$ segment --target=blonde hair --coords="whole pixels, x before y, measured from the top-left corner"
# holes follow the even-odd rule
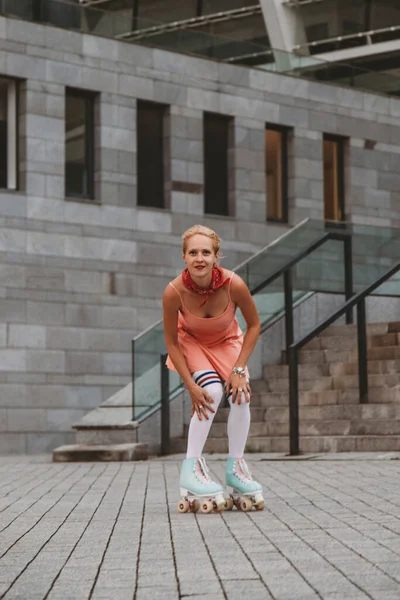
[[[220,249],[221,241],[219,237],[215,231],[205,226],[201,225],[194,225],[183,233],[182,237],[183,247],[183,254],[186,254],[187,242],[192,236],[199,234],[206,236],[212,240],[214,253],[217,254]]]

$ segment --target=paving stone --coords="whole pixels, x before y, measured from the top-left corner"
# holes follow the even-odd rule
[[[0,557],[0,597],[12,585],[5,598],[39,599],[44,597],[53,578],[57,577],[48,600],[86,600],[95,582],[92,599],[132,600],[137,585],[136,600],[173,600],[186,597],[209,600],[242,598],[292,600],[363,600],[397,600],[400,596],[400,534],[398,488],[400,463],[389,459],[376,461],[369,453],[363,460],[261,461],[256,454],[248,457],[252,473],[264,484],[266,504],[264,512],[184,515],[177,513],[175,505],[181,456],[150,460],[146,463],[48,464],[48,457],[0,457]],[[223,479],[224,462],[216,456],[207,459],[213,476]]]

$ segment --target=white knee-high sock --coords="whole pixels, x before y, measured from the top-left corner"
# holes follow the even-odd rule
[[[249,431],[251,418],[250,413],[250,403],[246,403],[244,393],[242,393],[241,403],[239,406],[237,398],[234,404],[232,401],[232,395],[230,394],[228,398],[229,399],[230,409],[227,426],[229,445],[229,457],[236,458],[242,458],[243,456],[246,443]]]
[[[208,420],[203,416],[201,422],[196,413],[192,416],[189,427],[188,438],[188,442],[186,458],[200,457],[202,453],[208,435],[212,424],[215,413],[208,411]],[[224,395],[224,390],[223,385],[218,375],[215,371],[207,370],[198,371],[193,374],[193,380],[207,391],[207,394],[213,398],[214,402],[212,406],[216,413],[221,400]]]

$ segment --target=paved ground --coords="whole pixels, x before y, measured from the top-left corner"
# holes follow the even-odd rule
[[[192,599],[310,600],[320,598],[332,600],[400,600],[400,455],[367,455],[351,461],[352,456],[327,457],[336,460],[271,461],[260,455],[250,455],[252,472],[265,486],[266,509],[262,512],[243,513],[236,511],[220,514],[179,514],[176,510],[180,456],[137,463],[77,464],[52,464],[48,457],[0,458],[0,598],[32,600],[52,599],[173,600],[188,597]],[[212,456],[208,463],[215,477],[222,479],[225,462]]]

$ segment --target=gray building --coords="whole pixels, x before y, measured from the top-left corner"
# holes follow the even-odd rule
[[[387,226],[400,225],[400,99],[285,75],[257,68],[194,56],[31,21],[32,15],[0,16],[0,372],[0,453],[32,453],[50,450],[73,439],[71,425],[130,380],[130,339],[160,317],[162,289],[181,269],[180,233],[194,223],[203,223],[217,230],[222,238],[226,266],[233,267],[306,217]]]

